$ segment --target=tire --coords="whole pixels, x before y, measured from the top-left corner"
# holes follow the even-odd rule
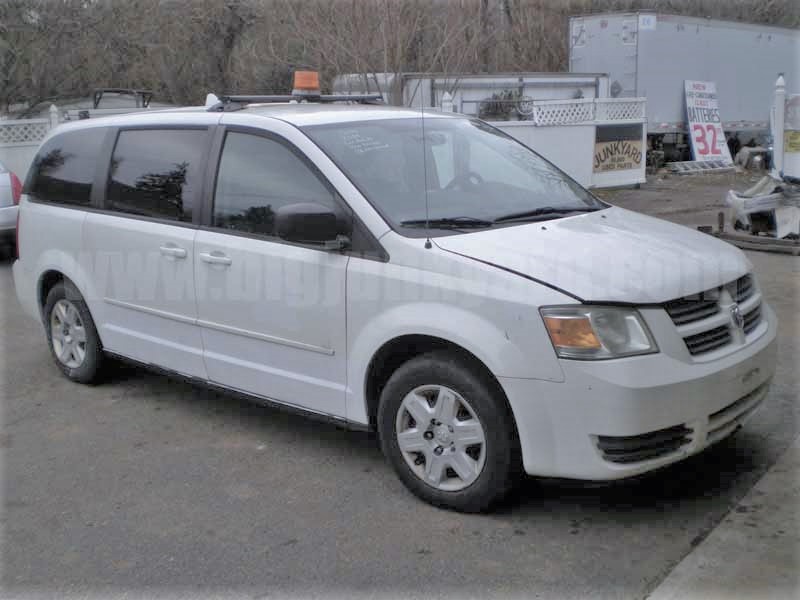
[[[402,365],[390,378],[379,397],[378,428],[383,452],[405,485],[418,497],[436,506],[467,512],[481,512],[489,509],[512,489],[520,470],[518,443],[513,418],[501,391],[496,389],[473,363],[453,352],[435,351],[415,358]],[[455,414],[454,419],[437,420],[439,414]],[[420,425],[429,415],[431,419]]]
[[[58,283],[51,288],[46,299],[43,314],[45,330],[51,354],[56,364],[67,378],[75,382],[87,384],[95,383],[99,380],[104,358],[101,342],[89,310],[82,296],[71,282],[66,281]],[[58,330],[59,323],[67,328]],[[69,347],[73,348],[68,355],[65,351]]]

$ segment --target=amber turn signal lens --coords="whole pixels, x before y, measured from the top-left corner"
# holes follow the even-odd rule
[[[294,90],[311,91],[317,91],[320,89],[319,82],[319,74],[315,71],[296,71],[294,74]]]
[[[558,348],[565,348],[586,349],[588,350],[601,348],[601,344],[595,334],[588,317],[559,317],[545,316],[544,320],[553,344]]]

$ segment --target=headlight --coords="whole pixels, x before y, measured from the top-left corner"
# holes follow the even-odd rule
[[[565,358],[591,360],[616,358],[657,352],[658,348],[643,320],[635,309],[609,306],[577,306],[553,307],[539,309],[558,357]]]

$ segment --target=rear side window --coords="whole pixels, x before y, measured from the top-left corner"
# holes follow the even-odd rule
[[[107,191],[106,208],[118,212],[147,217],[186,222],[191,222],[194,202],[197,197],[201,180],[201,163],[207,130],[148,129],[144,130],[124,130],[120,132],[112,157]]]
[[[25,188],[26,193],[41,201],[72,205],[90,205],[92,185],[106,132],[106,128],[99,127],[66,132],[55,136],[45,143],[39,151],[30,169]]]
[[[219,167],[214,200],[213,225],[217,227],[271,236],[275,235],[274,220],[276,210],[283,206],[296,203],[317,203],[327,207],[337,214],[341,211],[334,194],[301,158],[287,146],[273,139],[244,133],[229,132],[226,136]]]

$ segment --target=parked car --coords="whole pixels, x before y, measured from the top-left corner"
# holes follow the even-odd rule
[[[61,126],[44,141],[29,173],[20,207],[19,259],[12,266],[19,299],[30,315],[41,320],[56,365],[74,382],[95,382],[108,356],[121,357],[204,384],[359,429],[377,429],[384,454],[408,489],[433,504],[467,511],[486,510],[512,487],[518,473],[595,480],[620,479],[662,467],[696,453],[732,433],[764,400],[775,366],[776,317],[763,298],[752,266],[741,251],[711,236],[605,204],[528,148],[478,119],[383,106],[327,104],[313,97],[302,103],[265,103],[233,98],[212,107],[110,117]]]
[[[16,231],[18,206],[22,190],[22,184],[16,175],[8,169],[0,161],[0,252],[13,245]]]

